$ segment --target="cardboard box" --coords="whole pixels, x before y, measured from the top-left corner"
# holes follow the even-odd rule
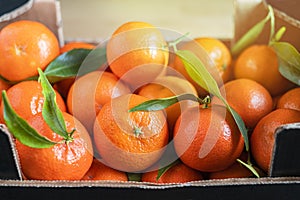
[[[165,199],[171,196],[180,199],[256,199],[297,199],[300,195],[300,160],[298,159],[300,150],[300,123],[281,127],[277,131],[276,143],[273,155],[272,167],[270,177],[215,180],[207,180],[191,182],[180,184],[147,184],[139,182],[94,181],[46,181],[22,180],[21,171],[16,150],[14,146],[13,139],[6,129],[5,125],[0,125],[0,195],[1,199],[24,199],[28,198],[55,199],[64,199],[68,198],[77,199],[108,198],[137,199],[144,198],[155,199],[153,198]],[[21,19],[28,19],[41,21],[54,31],[61,43],[63,43],[62,26],[60,15],[59,2],[54,0],[36,0],[31,6],[31,8],[16,18],[11,19],[7,21],[1,18],[0,27],[2,27],[6,24]],[[255,13],[257,7],[264,8],[264,2],[260,1],[256,1],[236,0],[237,15],[240,11],[241,5],[247,4],[243,9],[245,15],[249,13]],[[251,17],[252,22],[259,21],[260,17],[264,17],[265,13],[258,13],[255,20]],[[242,23],[242,18],[236,19],[238,24]]]

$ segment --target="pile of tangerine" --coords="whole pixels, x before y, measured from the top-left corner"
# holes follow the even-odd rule
[[[44,148],[33,147],[16,139],[15,141],[24,178],[42,180],[110,180],[127,181],[131,174],[141,174],[140,181],[162,183],[195,181],[205,179],[252,177],[252,173],[236,160],[247,161],[251,155],[256,168],[261,170],[262,174],[269,172],[271,155],[274,143],[274,132],[277,126],[289,123],[300,122],[300,88],[283,77],[278,70],[278,60],[275,52],[268,45],[252,45],[242,52],[237,58],[233,58],[227,46],[219,39],[199,37],[184,43],[179,47],[193,52],[195,44],[203,49],[210,59],[216,81],[228,104],[240,115],[249,131],[250,145],[250,154],[245,151],[244,141],[236,123],[220,99],[212,95],[194,79],[189,75],[181,58],[172,53],[168,44],[159,29],[145,22],[127,22],[118,27],[108,41],[106,47],[107,66],[77,77],[69,77],[52,84],[56,97],[56,103],[61,112],[68,132],[72,133],[67,137],[63,137],[55,132],[45,121],[42,112],[45,98],[40,81],[29,79],[38,75],[38,69],[44,70],[61,55],[75,49],[96,49],[95,45],[79,42],[71,42],[60,48],[56,37],[47,27],[38,22],[25,20],[11,23],[0,31],[0,89],[5,90],[10,104],[14,111],[41,135],[56,143],[51,146]],[[202,98],[210,94],[211,100],[203,105],[190,100],[178,102],[163,110],[127,112],[128,110],[148,100],[169,97],[186,93]],[[10,123],[7,119],[2,100],[0,119],[2,123]]]

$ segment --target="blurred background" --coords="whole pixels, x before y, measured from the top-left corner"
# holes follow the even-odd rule
[[[161,28],[174,30],[182,34],[190,32],[190,37],[207,36],[222,38],[231,38],[233,35],[233,20],[234,0],[146,0],[70,0],[60,0],[64,30],[65,40],[82,39],[100,40],[109,38],[113,31],[122,24],[128,21],[144,21]]]

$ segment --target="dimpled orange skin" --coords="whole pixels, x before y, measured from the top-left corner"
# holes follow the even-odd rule
[[[178,119],[175,125],[174,132],[174,146],[177,153],[183,163],[197,170],[207,172],[211,172],[223,170],[232,165],[242,152],[244,147],[244,143],[243,138],[232,116],[227,112],[225,107],[217,105],[208,108],[194,107],[185,110]]]
[[[107,180],[124,181],[128,181],[128,179],[126,174],[127,173],[116,170],[105,165],[101,162],[98,160],[94,158],[92,165],[88,171],[84,176],[82,179],[83,180]]]
[[[294,109],[300,111],[300,87],[299,87],[288,91],[279,98],[277,104],[277,108],[285,108]]]
[[[43,93],[42,92],[42,88],[41,84],[37,81],[24,81],[11,86],[7,91],[7,96],[9,100],[11,105],[17,114],[19,115],[26,120],[36,115],[42,115],[42,110],[44,99]],[[63,99],[57,91],[55,91],[56,95],[56,100],[57,104],[61,111],[66,111],[66,106]],[[4,120],[3,117],[3,113],[2,111],[0,114],[0,120],[3,124]],[[3,103],[1,103],[1,110],[3,111]]]
[[[250,142],[252,155],[258,166],[268,174],[271,162],[272,153],[275,141],[275,132],[276,128],[284,124],[300,122],[300,111],[289,109],[276,109],[267,115],[259,121],[252,133],[250,138]]]
[[[231,64],[232,60],[230,52],[227,46],[220,40],[215,38],[204,37],[202,38],[196,38],[195,41],[204,48],[207,53],[214,63],[224,83],[230,80],[231,76]]]
[[[95,145],[101,157],[108,166],[122,171],[133,172],[141,171],[146,169],[155,163],[162,155],[165,146],[167,145],[169,136],[166,120],[163,111],[148,112],[142,111],[128,112],[129,109],[149,99],[148,98],[133,94],[128,94],[113,99],[104,105],[98,114],[94,126],[94,139]]]
[[[79,48],[90,49],[94,49],[96,46],[92,44],[83,42],[79,42],[74,41],[67,43],[62,47],[61,46],[60,52],[61,54],[74,49]]]
[[[237,161],[233,163],[234,164],[224,170],[214,172],[207,174],[207,178],[210,179],[218,179],[237,178],[247,178],[254,177],[254,174],[246,167]],[[247,151],[243,151],[239,158],[237,158],[245,163],[249,162],[248,161],[248,156],[249,156]],[[266,175],[262,172],[262,171],[255,166],[254,167],[258,173],[261,177]]]
[[[93,152],[91,140],[87,131],[74,117],[67,113],[63,112],[63,116],[66,124],[67,130],[69,132],[75,128],[76,130],[73,135],[73,141],[59,143],[49,148],[32,148],[24,145],[17,140],[16,143],[16,147],[19,155],[22,171],[28,179],[47,180],[80,180],[90,168],[93,160]],[[27,120],[30,125],[37,130],[38,133],[57,143],[63,141],[63,138],[59,135],[53,132],[40,115],[37,115]]]
[[[243,51],[238,57],[235,63],[234,70],[234,75],[236,79],[241,78],[247,78],[256,81],[265,87],[269,92],[273,96],[281,95],[295,85],[293,84],[281,75],[278,69],[279,64],[278,63],[278,59],[276,54],[274,50],[270,46],[264,45],[252,45]]]
[[[70,88],[67,99],[67,103],[68,111],[81,121],[88,131],[92,131],[94,123],[94,120],[99,112],[103,105],[108,102],[113,98],[123,95],[131,93],[129,87],[119,80],[117,76],[110,72],[100,71],[95,71],[87,74],[83,76],[76,80],[74,84]]]
[[[141,179],[143,183],[144,182],[161,183],[183,183],[193,181],[203,180],[203,176],[202,176],[201,172],[191,168],[180,162],[179,162],[166,171],[157,181],[156,179],[158,174],[158,170],[153,171],[149,172],[143,174]]]
[[[136,79],[142,78],[140,76],[144,79],[154,80],[161,73],[163,68],[161,67],[156,68],[154,65],[163,66],[167,64],[169,58],[169,54],[167,50],[167,44],[159,30],[152,25],[148,23],[144,22],[129,22],[125,23],[115,30],[111,37],[108,41],[106,50],[107,54],[107,60],[111,70],[115,74],[120,78],[124,76],[128,72],[133,69],[139,67],[143,65],[147,65],[146,69],[147,68],[154,68],[146,72],[146,74],[142,73],[138,76],[134,78]],[[131,84],[134,84],[136,80],[132,80],[133,78],[129,80],[125,80]],[[139,73],[136,71],[132,73]]]
[[[250,79],[235,79],[224,84],[220,89],[225,91],[225,95],[223,95],[226,99],[228,103],[241,117],[244,121],[246,126],[249,128],[254,128],[255,126],[261,118],[271,112],[273,108],[273,100],[269,92],[263,86],[256,82]],[[224,105],[218,97],[214,97],[211,103]]]
[[[206,59],[208,63],[207,68],[216,81],[219,86],[231,79],[232,70],[231,67],[231,63],[232,59],[229,50],[222,41],[214,38],[201,38],[196,38],[183,44],[178,48],[184,50],[189,50],[193,52],[200,57],[202,61]],[[208,95],[208,92],[197,84],[190,76],[186,70],[184,64],[178,56],[175,56],[174,62],[170,65],[180,73],[188,80],[192,83],[197,90],[200,97],[204,97],[204,96]],[[207,54],[207,58],[203,55],[202,51]]]
[[[7,90],[11,85],[4,81],[5,80],[0,79],[0,92],[4,91],[2,90]],[[0,95],[0,103],[2,100],[2,95]]]
[[[0,33],[0,53],[1,57],[0,62],[0,75],[7,79],[11,81],[18,81],[23,80],[32,76],[38,75],[37,69],[40,68],[44,70],[49,63],[55,58],[59,55],[59,50],[60,50],[58,41],[55,35],[44,25],[38,22],[22,20],[10,24],[3,28]]]

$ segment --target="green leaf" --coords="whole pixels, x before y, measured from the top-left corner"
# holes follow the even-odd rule
[[[63,79],[77,76],[79,71],[82,66],[85,69],[80,71],[82,71],[81,75],[91,72],[99,68],[102,64],[106,62],[106,52],[105,48],[97,48],[93,50],[89,49],[74,49],[70,51],[64,53],[59,56],[48,65],[44,72],[50,82],[54,83]],[[84,62],[88,55],[89,59],[88,63]]]
[[[140,111],[156,111],[164,109],[180,101],[185,100],[191,100],[202,103],[204,101],[192,94],[191,94],[185,93],[187,94],[183,94],[175,96],[164,98],[160,98],[146,101],[130,109],[129,112]]]
[[[244,166],[252,172],[252,174],[253,174],[258,178],[260,178],[260,176],[256,169],[255,169],[251,163],[250,164],[246,163],[239,159],[237,159],[237,163],[238,162]]]
[[[221,96],[218,85],[205,66],[198,56],[197,56],[192,52],[188,50],[180,50],[176,51],[176,56],[179,56],[184,65],[186,70],[191,78],[199,85],[206,90],[215,95],[220,96]]]
[[[158,172],[156,179],[157,182],[160,178],[161,176],[162,178],[163,174],[165,174],[168,170],[174,166],[179,163],[179,160],[177,160],[164,167],[159,169]]]
[[[244,139],[245,145],[247,152],[249,149],[249,143],[247,130],[245,125],[242,119],[236,111],[232,108],[229,105],[223,96],[222,96],[218,86],[216,82],[212,76],[210,74],[204,65],[201,61],[193,52],[185,50],[178,50],[176,53],[177,56],[179,56],[184,65],[186,70],[193,80],[199,84],[202,87],[220,99],[226,106],[229,112],[230,112],[234,119]]]
[[[272,14],[274,14],[271,7],[269,7],[269,12],[267,16],[256,24],[243,35],[234,45],[231,49],[231,52],[233,56],[236,56],[255,41],[261,33],[264,28],[265,24],[268,22],[271,17]]]
[[[38,69],[39,75],[39,80],[41,84],[43,90],[44,100],[42,111],[42,114],[45,121],[54,132],[60,135],[65,139],[68,139],[69,134],[68,134],[63,116],[56,102],[56,95],[54,90],[44,74],[41,69]]]
[[[140,182],[141,180],[142,174],[140,173],[127,173],[127,176],[129,181],[133,181]]]
[[[274,49],[278,57],[279,61],[279,70],[282,75],[289,80],[294,83],[298,85],[300,85],[300,55],[296,48],[289,43],[285,42],[271,42],[270,46]]]
[[[30,147],[37,148],[48,148],[56,144],[56,143],[42,136],[23,119],[14,111],[10,104],[5,91],[2,91],[2,96],[4,107],[3,113],[5,122],[8,128],[8,129],[21,143]]]

